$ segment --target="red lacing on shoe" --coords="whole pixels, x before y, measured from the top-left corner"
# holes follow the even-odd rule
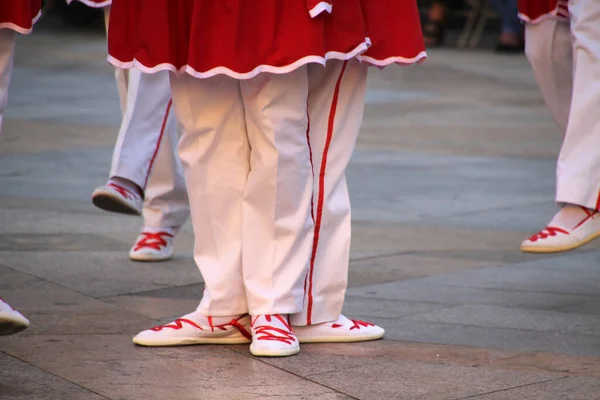
[[[126,199],[135,199],[140,197],[136,195],[136,194],[127,189],[126,188],[112,182],[111,182],[106,185],[106,186],[111,188],[118,192],[118,193]]]
[[[559,233],[565,234],[569,235],[569,232],[561,228],[557,227],[552,227],[548,226],[548,227],[533,235],[528,239],[529,241],[536,242],[537,240],[544,239],[555,236]]]
[[[243,325],[239,323],[239,319],[243,318],[242,317],[233,320],[228,324],[235,327],[240,331],[242,335],[248,339],[252,340],[252,335]],[[227,325],[222,325],[225,326]]]
[[[268,325],[264,325],[257,327],[255,331],[257,340],[264,340],[279,341],[288,344],[293,344],[296,340],[295,335],[292,331],[290,326],[288,322],[283,319],[280,315],[264,315],[267,321],[267,322],[271,322],[273,316],[274,317],[284,324],[287,329],[287,331],[283,329]],[[259,317],[258,315],[251,325],[253,325]]]
[[[350,319],[354,326],[350,327],[350,330],[357,329],[361,329],[361,325],[363,327],[376,326],[372,323],[360,320],[356,320]],[[344,326],[345,325],[341,324],[334,323],[333,325],[332,323],[332,328],[340,328]]]
[[[598,212],[594,210],[591,210],[585,207],[581,206],[578,206],[586,213],[586,217],[581,220],[573,229],[576,229],[582,225],[587,221],[590,219],[594,219],[594,216],[599,213]]]
[[[237,319],[234,319],[228,323],[217,325],[212,325],[212,317],[208,317],[209,324],[212,332],[216,329],[226,331],[228,326],[232,326],[238,329],[245,338],[251,339],[252,335],[243,325],[239,323],[239,319],[243,318],[243,316]],[[169,324],[162,326],[158,326],[150,329],[157,332],[161,331],[166,328],[177,330],[182,329],[184,323],[188,324],[200,330],[206,330],[194,322],[188,319],[180,318]]]
[[[162,247],[167,246],[167,243],[163,236],[172,237],[174,236],[170,233],[161,231],[156,233],[144,232],[140,233],[143,237],[135,244],[134,251],[138,251],[143,248],[150,248],[156,250],[161,250]]]
[[[188,324],[198,329],[203,330],[205,330],[200,326],[198,325],[194,322],[188,319],[186,319],[180,318],[169,324],[162,326],[157,326],[150,329],[157,332],[161,331],[166,328],[170,328],[176,330],[178,330],[182,328],[184,323]]]

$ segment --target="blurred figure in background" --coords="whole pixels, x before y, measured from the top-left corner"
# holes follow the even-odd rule
[[[501,19],[501,32],[496,44],[495,51],[502,53],[521,53],[524,51],[523,28],[518,16],[517,0],[490,0],[490,2],[493,6]]]
[[[427,16],[423,24],[423,31],[426,47],[436,47],[444,44],[449,16],[450,12],[465,10],[481,0],[434,0],[427,13]],[[490,4],[494,7],[500,18],[501,22],[501,32],[497,40],[495,51],[503,53],[509,53],[522,52],[524,48],[523,31],[521,24],[518,17],[517,6],[517,0],[490,0]]]

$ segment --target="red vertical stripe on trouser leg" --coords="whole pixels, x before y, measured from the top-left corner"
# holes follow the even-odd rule
[[[170,99],[167,105],[160,132],[156,146],[152,157],[150,161],[148,169],[143,188],[141,189],[145,190],[146,186],[147,186],[148,180],[152,170],[153,164],[160,148],[162,140],[166,127],[170,111],[172,104],[172,99]]]
[[[309,157],[311,165],[311,171],[314,178],[314,168],[313,161],[312,148],[310,142],[310,122],[309,101],[309,97],[307,97],[306,113],[307,115],[307,125],[306,138],[309,151]],[[311,217],[314,224],[314,190],[313,188],[313,193],[311,197]],[[305,277],[304,286],[304,298],[306,298],[307,292],[307,284],[309,272],[308,270]],[[314,188],[314,183],[312,187]]]
[[[313,299],[312,295],[313,279],[316,255],[317,254],[323,208],[325,179],[329,147],[333,136],[334,124],[342,78],[344,74],[347,64],[346,60],[343,65],[335,87],[329,114],[326,140],[323,152],[319,175],[319,191],[318,196],[316,217],[314,231],[313,248],[310,263],[308,285],[307,323],[309,326],[312,322],[312,313]]]

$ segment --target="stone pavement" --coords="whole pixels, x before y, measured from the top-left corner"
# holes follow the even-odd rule
[[[247,346],[202,346],[179,348],[145,348],[133,346],[130,338],[139,331],[194,310],[203,289],[202,279],[191,258],[192,236],[189,223],[177,238],[175,259],[165,263],[132,263],[126,254],[139,229],[140,219],[108,214],[94,208],[89,199],[92,189],[105,181],[120,115],[111,69],[104,60],[105,46],[102,34],[40,31],[19,41],[9,107],[0,148],[0,295],[31,319],[32,328],[18,335],[0,338],[0,400],[39,399],[259,399],[273,397],[288,399],[464,399],[489,400],[522,399],[600,399],[600,248],[597,242],[565,255],[539,256],[519,253],[519,241],[542,227],[553,214],[554,165],[561,138],[542,102],[525,57],[452,50],[430,51],[430,59],[421,67],[372,70],[364,126],[349,172],[354,221],[350,284],[345,310],[348,316],[373,320],[388,329],[385,340],[370,343],[303,345],[299,356],[281,359],[260,359],[250,356]]]

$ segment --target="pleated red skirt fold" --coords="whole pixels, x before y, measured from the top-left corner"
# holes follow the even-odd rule
[[[6,28],[11,29],[23,34],[27,34],[31,32],[33,25],[41,14],[41,6],[42,0],[0,0],[0,28]]]
[[[518,0],[518,5],[519,17],[524,21],[528,23],[536,24],[548,19],[568,20],[569,16],[568,7],[568,0]]]

